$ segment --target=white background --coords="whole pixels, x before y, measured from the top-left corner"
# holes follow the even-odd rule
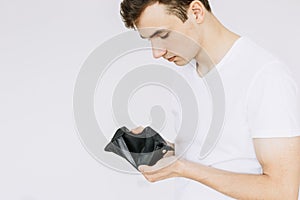
[[[91,157],[82,146],[76,132],[73,116],[72,103],[73,90],[77,75],[83,62],[94,49],[104,41],[117,34],[126,31],[119,15],[119,1],[105,0],[53,0],[49,1],[35,0],[0,0],[0,89],[1,93],[0,106],[0,199],[11,200],[64,200],[68,199],[77,200],[86,199],[90,200],[103,199],[141,199],[145,200],[156,199],[163,199],[171,194],[169,181],[152,184],[145,182],[142,176],[122,174],[104,167]],[[300,1],[295,0],[253,0],[249,1],[231,0],[222,1],[212,0],[212,10],[228,28],[242,35],[246,35],[279,57],[290,66],[296,77],[300,77],[299,60],[300,33],[299,18]]]

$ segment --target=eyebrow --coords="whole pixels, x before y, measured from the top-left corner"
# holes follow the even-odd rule
[[[162,29],[155,31],[149,38],[151,39],[152,38],[159,34],[160,34],[167,31],[166,29]],[[144,39],[148,38],[143,36],[142,35],[139,36],[143,39]]]

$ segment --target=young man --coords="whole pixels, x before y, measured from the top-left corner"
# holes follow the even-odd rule
[[[153,57],[158,58],[163,58],[179,66],[183,66],[195,59],[200,80],[203,79],[217,68],[224,86],[226,114],[221,137],[214,149],[207,157],[200,159],[198,155],[203,143],[201,135],[207,133],[199,131],[198,134],[200,139],[195,141],[182,158],[163,168],[158,167],[166,158],[162,159],[154,166],[140,166],[140,170],[148,181],[153,182],[173,177],[177,177],[178,185],[175,197],[179,199],[261,199],[280,200],[285,199],[294,200],[298,199],[300,176],[300,132],[299,91],[287,67],[267,52],[245,37],[241,37],[225,28],[212,13],[207,0],[124,0],[121,4],[121,14],[127,27],[136,29],[142,37],[148,39],[152,45]],[[181,154],[183,141],[181,137],[175,139],[175,154]],[[131,131],[138,134],[143,129],[140,127]]]

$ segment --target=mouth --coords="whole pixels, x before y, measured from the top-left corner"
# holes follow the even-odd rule
[[[175,60],[176,56],[172,56],[174,57],[171,57],[167,59],[169,62],[173,62]]]

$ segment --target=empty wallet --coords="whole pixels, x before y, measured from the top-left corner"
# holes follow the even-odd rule
[[[124,126],[117,130],[110,142],[105,146],[104,150],[108,152],[112,152],[126,159],[131,165],[137,169],[139,165],[147,165],[151,166],[155,164],[159,160],[169,151],[174,151],[174,149],[170,146],[167,143],[160,135],[149,126],[145,127],[141,133],[135,134],[131,132]]]

